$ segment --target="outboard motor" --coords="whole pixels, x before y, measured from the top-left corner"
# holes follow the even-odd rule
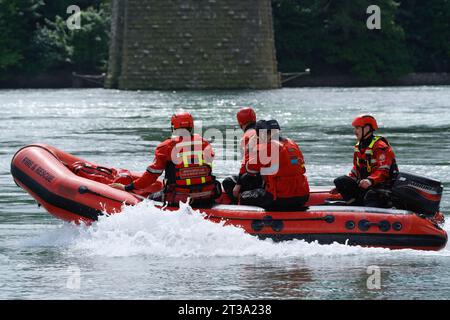
[[[443,187],[440,181],[438,181],[402,172],[398,174],[392,188],[393,201],[396,207],[427,215],[433,215],[439,212],[439,207],[443,191]]]

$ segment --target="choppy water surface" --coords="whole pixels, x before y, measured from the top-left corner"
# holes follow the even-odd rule
[[[331,245],[308,244],[301,241],[278,243],[259,240],[234,227],[226,227],[203,220],[199,214],[186,214],[186,207],[175,213],[162,213],[147,202],[126,210],[124,214],[102,219],[91,228],[78,227],[61,222],[37,207],[33,199],[14,184],[9,172],[10,159],[21,146],[34,142],[47,143],[94,162],[141,171],[147,167],[157,143],[170,134],[169,119],[174,110],[181,108],[191,111],[197,120],[202,120],[203,129],[214,128],[224,133],[235,128],[235,113],[240,105],[254,106],[260,118],[278,118],[285,134],[298,142],[306,158],[307,172],[311,185],[330,185],[334,177],[346,173],[350,168],[354,139],[350,125],[353,115],[369,111],[378,118],[382,128],[380,133],[388,137],[395,149],[400,169],[441,180],[446,188],[441,210],[447,214],[450,210],[450,87],[405,87],[407,88],[289,89],[265,91],[213,92],[125,92],[106,90],[24,90],[0,91],[0,294],[0,299],[78,299],[130,298],[135,299],[254,299],[262,298],[307,299],[450,299],[450,250],[446,248],[440,252],[400,251]],[[215,162],[214,173],[221,179],[238,168],[234,150],[223,150],[230,139],[222,141],[215,136],[213,144],[222,159]],[[381,290],[367,288],[369,266],[379,267],[381,272]]]

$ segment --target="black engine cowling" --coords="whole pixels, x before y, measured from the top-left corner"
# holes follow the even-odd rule
[[[427,215],[433,215],[439,211],[439,207],[443,191],[443,187],[440,181],[435,180],[411,174],[401,172],[398,175],[393,185],[392,190],[393,200],[396,207],[399,207],[419,213]]]

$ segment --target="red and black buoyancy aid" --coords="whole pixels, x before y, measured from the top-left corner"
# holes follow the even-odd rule
[[[307,196],[310,192],[308,181],[305,174],[306,170],[303,154],[297,144],[289,139],[285,138],[280,141],[271,140],[270,144],[262,144],[258,145],[258,155],[254,158],[250,159],[246,166],[247,172],[251,174],[255,174],[260,173],[264,180],[266,190],[271,193],[274,199],[281,198],[290,198]],[[272,160],[267,164],[263,164],[261,153],[266,155]]]
[[[215,191],[215,180],[212,174],[212,163],[213,153],[211,145],[199,135],[193,135],[189,138],[183,137],[179,137],[173,138],[174,145],[171,151],[171,160],[166,169],[166,199],[169,201],[173,200],[174,202],[183,201],[188,197],[192,199],[209,199],[214,197]]]
[[[279,171],[274,175],[270,175],[266,177],[266,187],[269,192],[271,192],[275,199],[280,198],[301,197],[309,195],[310,190],[307,178],[305,175],[306,169],[303,155],[296,143],[289,139],[286,138],[276,143],[280,145],[279,154]]]
[[[396,163],[395,156],[391,146],[387,139],[381,136],[373,136],[365,149],[359,142],[355,145],[354,152],[354,168],[351,173],[359,180],[365,179],[373,175],[374,171],[379,170],[387,172],[390,180],[394,179],[398,173],[398,167]],[[384,151],[380,164],[380,157],[377,157],[374,151],[376,149],[376,145],[379,140],[383,145],[380,150]],[[373,181],[379,183],[383,181]]]

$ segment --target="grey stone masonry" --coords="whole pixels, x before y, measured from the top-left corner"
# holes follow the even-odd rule
[[[271,7],[271,0],[112,0],[112,17],[110,55],[106,87],[131,90],[160,89],[267,89],[280,87],[280,78],[277,68]]]

